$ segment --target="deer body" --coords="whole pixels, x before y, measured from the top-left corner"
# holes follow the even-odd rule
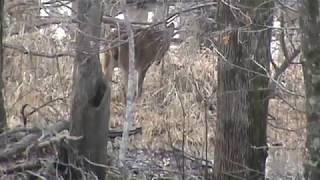
[[[158,65],[161,60],[169,49],[171,37],[172,37],[174,28],[173,24],[164,30],[160,30],[152,28],[140,29],[135,31],[134,35],[135,47],[135,62],[134,67],[138,74],[138,92],[135,93],[140,97],[142,93],[143,84],[146,73],[150,66],[156,61]],[[129,51],[128,42],[124,43],[118,47],[115,47],[108,51],[102,61],[103,70],[109,80],[112,80],[113,68],[118,67],[123,71],[124,77],[125,92],[127,95],[128,82],[129,60]],[[121,35],[121,40],[127,40],[128,35]],[[111,34],[113,37],[118,35]]]

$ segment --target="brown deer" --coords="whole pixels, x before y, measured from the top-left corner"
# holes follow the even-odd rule
[[[163,31],[152,27],[139,29],[134,31],[135,53],[135,64],[134,66],[138,73],[138,92],[136,92],[137,97],[141,97],[144,79],[147,71],[150,66],[155,62],[160,65],[161,60],[169,48],[171,39],[173,35],[174,27],[173,23],[166,27]],[[112,79],[113,69],[116,67],[120,67],[124,74],[125,94],[127,94],[128,83],[129,53],[128,42],[126,42],[117,47],[112,48],[106,52],[101,60],[103,71],[107,77],[111,81]],[[127,40],[128,38],[127,34],[121,31],[120,40]],[[110,35],[112,37],[108,39],[118,39],[118,32]]]

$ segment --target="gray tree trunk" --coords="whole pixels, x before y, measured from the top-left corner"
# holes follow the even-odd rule
[[[308,161],[305,165],[305,180],[320,180],[320,43],[319,45],[320,39],[320,0],[303,0],[301,6],[301,15],[300,24],[302,31],[302,48],[305,61],[303,63],[304,79],[305,83],[306,101],[307,130],[307,137],[306,146],[308,154]]]
[[[84,0],[79,0],[78,8],[79,32],[76,38],[76,56],[74,64],[73,81],[73,88],[71,114],[71,123],[70,132],[71,136],[81,137],[80,139],[71,141],[72,151],[68,149],[68,162],[77,165],[83,164],[86,169],[95,173],[99,180],[105,179],[105,173],[106,171],[103,165],[105,165],[107,160],[107,140],[108,126],[110,115],[110,91],[109,83],[106,83],[104,79],[99,60],[99,41],[101,30],[101,20],[102,6],[100,0],[94,0],[90,1]],[[77,173],[72,173],[72,179],[81,179]],[[98,166],[94,164],[101,164]]]
[[[6,114],[4,106],[4,100],[2,91],[4,87],[4,83],[2,77],[3,68],[4,56],[3,40],[4,32],[3,33],[4,19],[4,0],[0,0],[0,38],[0,44],[1,42],[0,49],[0,134],[5,129],[7,125]]]
[[[271,1],[263,4],[264,0],[249,1],[251,0],[240,0],[241,7],[250,7],[240,10],[243,12],[231,10],[230,6],[220,3],[218,7],[217,21],[222,24],[220,28],[224,28],[225,32],[220,35],[218,44],[220,45],[218,49],[220,54],[218,68],[218,88],[217,92],[218,108],[218,121],[216,125],[215,158],[214,175],[216,180],[231,180],[236,179],[259,180],[265,179],[265,164],[267,156],[266,141],[266,125],[268,110],[268,90],[269,79],[266,72],[269,71],[270,53],[271,29],[266,28],[272,24],[272,10],[273,5]],[[253,9],[259,5],[260,8]],[[232,0],[227,2],[232,4]]]

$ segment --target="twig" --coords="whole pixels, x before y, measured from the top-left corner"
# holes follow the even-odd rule
[[[22,46],[15,45],[6,43],[5,44],[4,42],[3,47],[10,49],[16,50],[24,54],[26,54],[36,56],[50,58],[50,59],[53,58],[62,57],[67,56],[72,57],[76,56],[72,53],[70,52],[64,52],[53,54],[49,54],[42,52],[40,52],[29,50],[26,48]]]
[[[182,100],[178,91],[177,84],[177,77],[175,77],[175,90],[181,107],[182,111],[183,118],[182,127],[182,180],[186,179],[185,178],[185,157],[184,155],[185,151],[184,147],[185,149],[185,128],[186,118],[186,114],[184,106]]]
[[[50,104],[54,102],[58,101],[62,100],[61,101],[65,100],[65,98],[59,98],[61,97],[57,98],[56,98],[44,103],[44,104],[41,105],[35,108],[33,108],[33,110],[26,115],[29,116],[43,108]]]
[[[275,129],[283,130],[284,131],[295,132],[295,133],[300,130],[302,130],[306,128],[305,126],[294,129],[282,127],[275,125],[269,121],[268,120],[268,125],[271,125],[269,126]],[[272,119],[269,120],[272,120],[277,121],[278,119],[272,115],[270,114],[267,115]]]
[[[47,180],[47,179],[39,174],[36,173],[29,170],[27,170],[26,173],[30,174],[32,176],[36,177],[38,179],[43,180]]]
[[[57,98],[52,100],[51,100],[35,108],[34,109],[31,105],[27,104],[24,104],[22,107],[20,112],[21,114],[24,126],[26,127],[27,123],[27,120],[28,116],[29,116],[43,108],[50,104],[59,100],[63,101],[66,98]],[[27,106],[31,106],[33,109],[32,111],[27,114],[25,114],[25,110]]]

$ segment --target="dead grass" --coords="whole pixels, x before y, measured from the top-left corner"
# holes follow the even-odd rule
[[[27,55],[11,50],[6,50],[6,56],[4,64],[5,94],[7,117],[9,120],[9,126],[12,127],[17,126],[22,124],[20,111],[22,106],[27,103],[31,106],[26,109],[26,114],[36,108],[48,102],[52,102],[29,117],[30,121],[29,123],[42,123],[46,121],[54,121],[63,118],[67,118],[67,114],[69,106],[67,97],[71,91],[72,67],[72,60],[68,58],[50,59]],[[10,44],[23,45],[32,51],[49,52],[54,52],[57,46],[53,39],[49,39],[40,34],[33,33],[31,37],[17,36],[14,38],[7,40]],[[55,100],[58,98],[65,98],[62,100]]]
[[[161,71],[161,66],[153,65],[149,70],[145,79],[143,97],[139,101],[137,105],[136,124],[143,126],[143,137],[138,140],[134,140],[134,144],[139,148],[158,149],[167,149],[173,146],[181,148],[182,144],[183,128],[183,123],[185,126],[185,149],[190,153],[202,156],[204,152],[203,148],[205,143],[205,109],[202,99],[206,99],[210,97],[216,85],[215,75],[213,71],[216,61],[213,57],[213,55],[208,52],[201,54],[196,53],[192,56],[182,56],[182,49],[172,50],[165,59],[163,71]],[[113,125],[119,125],[121,121],[124,106],[121,104],[122,98],[116,96],[121,96],[120,89],[116,84],[113,88],[113,100],[119,100],[112,104],[113,113],[112,117]],[[209,125],[209,140],[213,139],[213,127],[215,117],[212,115],[207,118]]]
[[[171,50],[165,59],[164,67],[153,65],[149,70],[145,79],[143,96],[137,103],[135,124],[143,126],[143,136],[132,138],[132,146],[136,148],[146,148],[151,150],[168,149],[172,147],[182,148],[183,131],[185,136],[185,149],[188,153],[204,158],[205,148],[205,129],[207,120],[208,126],[209,159],[213,159],[214,145],[214,132],[216,117],[215,110],[206,112],[204,99],[215,108],[216,102],[215,90],[217,86],[217,82],[215,69],[217,61],[214,55],[209,51],[198,52],[186,45],[181,46]],[[33,108],[58,98],[65,97],[64,101],[56,101],[29,117],[31,124],[44,124],[48,121],[53,121],[59,119],[68,119],[70,95],[72,84],[72,59],[68,58],[50,59],[22,55],[16,52],[7,50],[4,74],[5,82],[5,96],[6,106],[10,127],[22,125],[20,111],[23,104],[30,104]],[[269,121],[273,125],[268,127],[268,140],[270,144],[281,142],[283,146],[283,153],[287,148],[296,149],[298,153],[302,155],[305,138],[305,118],[303,113],[297,110],[304,111],[304,98],[295,96],[283,95],[285,101],[289,102],[290,106],[282,100],[274,99],[270,101],[270,114],[275,118]],[[117,72],[114,81],[119,82],[112,85],[112,113],[110,127],[121,127],[124,109],[123,100],[123,94],[121,86],[119,72]],[[287,82],[287,87],[296,93],[303,94],[303,79],[301,67],[291,65],[284,76]],[[34,35],[28,46],[33,49],[51,52],[58,48],[59,43],[39,35]],[[7,41],[26,44],[21,37],[16,39]]]

